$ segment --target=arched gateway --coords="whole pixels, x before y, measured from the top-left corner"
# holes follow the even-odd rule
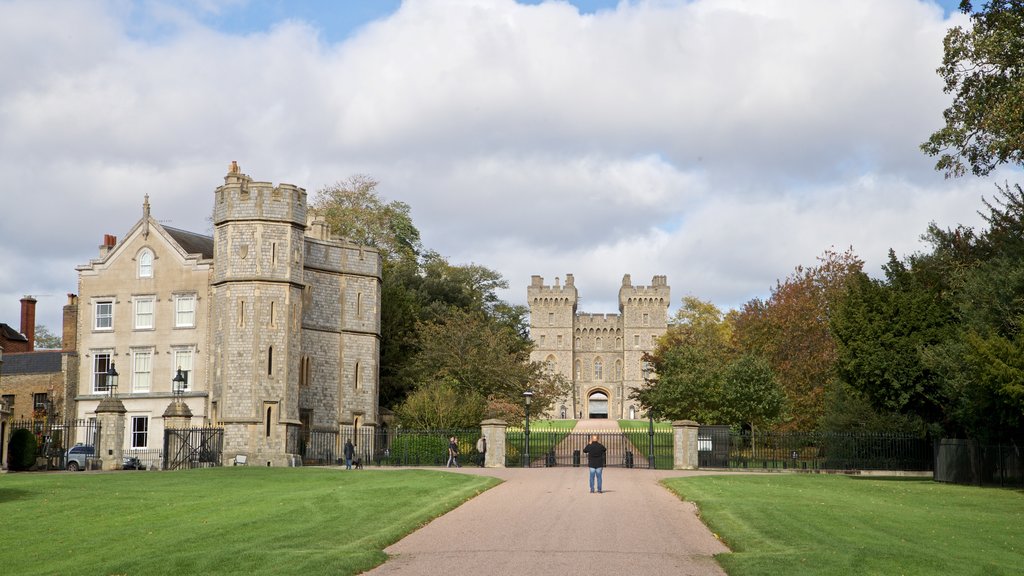
[[[594,419],[604,419],[608,418],[608,397],[604,392],[598,391],[593,391],[588,398],[588,417]]]

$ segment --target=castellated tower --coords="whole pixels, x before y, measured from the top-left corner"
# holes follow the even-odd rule
[[[327,238],[325,223],[314,223],[307,237],[307,194],[301,187],[253,181],[233,163],[223,186],[216,188],[214,214],[214,273],[211,285],[211,420],[224,427],[224,454],[246,454],[251,462],[275,466],[300,464],[305,442],[313,430],[343,433],[348,429],[377,424],[377,388],[379,343],[380,258],[376,251]]]
[[[657,339],[666,332],[668,316],[667,312],[670,305],[670,290],[665,276],[654,276],[650,286],[632,286],[630,277],[627,273],[623,279],[619,294],[619,307],[622,319],[623,332],[625,336],[623,351],[623,387],[626,392],[643,386],[645,365],[643,355],[654,350],[657,344]]]
[[[637,404],[629,398],[631,391],[643,385],[644,371],[643,354],[652,350],[667,327],[667,311],[670,301],[670,290],[665,276],[655,276],[650,286],[633,286],[629,274],[625,275],[619,293],[619,314],[601,314],[581,313],[577,311],[578,297],[572,274],[567,274],[563,287],[556,278],[553,286],[544,285],[542,276],[533,276],[528,291],[528,302],[530,309],[530,333],[535,345],[531,360],[546,363],[551,371],[562,375],[572,382],[572,393],[553,407],[552,416],[558,418],[637,418],[643,417]]]
[[[528,290],[528,299],[530,310],[530,335],[536,347],[531,354],[531,360],[546,363],[551,371],[568,376],[572,373],[573,353],[573,334],[578,298],[572,274],[567,274],[563,287],[557,277],[553,286],[544,286],[542,276],[533,275]],[[573,410],[567,404],[567,416]]]

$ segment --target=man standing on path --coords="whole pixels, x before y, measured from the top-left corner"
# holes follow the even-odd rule
[[[597,481],[597,492],[602,494],[602,475],[605,464],[606,448],[598,440],[598,435],[592,435],[590,443],[582,451],[588,455],[589,475],[589,482],[590,492],[593,493],[595,488],[595,476]]]

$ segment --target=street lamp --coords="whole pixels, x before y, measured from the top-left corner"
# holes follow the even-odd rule
[[[119,375],[115,368],[115,363],[111,362],[106,373],[107,377],[108,392],[110,397],[116,397],[117,380]]]
[[[181,368],[179,367],[175,376],[172,380],[172,392],[177,402],[180,402],[187,382],[186,378],[183,373]]]
[[[650,469],[655,469],[654,447],[653,406],[649,406],[647,410],[649,422],[649,445],[648,460]],[[650,383],[651,363],[648,361],[646,353],[642,363],[642,376],[645,387]]]
[[[530,452],[529,429],[529,413],[531,401],[534,394],[533,390],[527,390],[523,392],[525,404],[525,418],[524,441],[525,443],[523,468],[528,468],[530,464]]]

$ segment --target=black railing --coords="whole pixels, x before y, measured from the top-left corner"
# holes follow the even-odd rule
[[[95,420],[78,419],[60,420],[44,417],[35,419],[13,420],[9,422],[10,430],[26,429],[32,432],[36,438],[37,458],[41,458],[42,465],[38,469],[50,470],[66,468],[67,464],[66,456],[69,449],[76,445],[97,446],[99,426]]]
[[[217,467],[222,465],[223,440],[224,434],[223,428],[188,428],[186,429],[165,429],[164,434],[164,444],[163,451],[164,469],[172,470],[177,469]]]
[[[930,471],[934,468],[933,446],[929,439],[910,434],[888,433],[786,432],[753,430],[739,433],[723,426],[701,426],[698,433],[698,462],[701,467],[820,470],[863,470]]]
[[[1024,459],[1020,442],[998,445],[985,445],[975,441],[959,439],[942,439],[935,442],[936,463],[935,468],[935,481],[963,484],[1010,486],[1020,487],[1024,485]]]

